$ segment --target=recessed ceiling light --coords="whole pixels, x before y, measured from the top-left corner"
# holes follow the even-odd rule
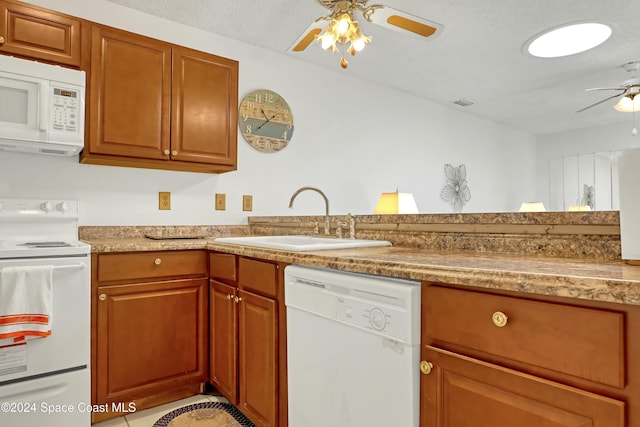
[[[582,22],[563,25],[547,30],[537,35],[528,41],[524,47],[526,52],[536,57],[549,58],[567,56],[586,51],[599,45],[608,39],[612,32],[612,28],[605,24],[594,22]]]

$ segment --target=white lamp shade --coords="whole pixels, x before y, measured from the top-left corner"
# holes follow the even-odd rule
[[[568,210],[571,211],[591,211],[591,207],[588,205],[571,205]]]
[[[401,193],[395,192],[393,193],[382,193],[374,211],[374,214],[418,214],[418,209],[414,197],[412,193]]]
[[[523,202],[519,210],[519,212],[545,212],[546,210],[543,203],[541,202]]]

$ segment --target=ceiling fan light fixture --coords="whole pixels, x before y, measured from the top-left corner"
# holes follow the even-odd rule
[[[364,18],[370,21],[370,17],[374,10],[383,7],[378,5],[366,7],[367,0],[353,0],[329,1],[319,0],[321,4],[334,10],[329,16],[318,18],[316,22],[325,20],[329,20],[330,22],[321,34],[316,34],[315,39],[321,43],[322,48],[326,50],[330,48],[334,52],[338,51],[338,45],[341,45],[344,53],[345,50],[352,55],[363,50],[366,44],[371,41],[371,37],[363,35],[358,22],[352,18],[354,10],[358,10],[362,12]],[[343,56],[340,61],[342,68],[348,68],[348,62]]]
[[[597,22],[576,22],[549,29],[535,36],[526,43],[524,47],[525,52],[535,57],[548,58],[552,58],[568,56],[583,52],[592,49],[606,41],[612,35],[612,30],[610,26],[606,24]]]
[[[640,96],[635,96],[638,94],[637,93],[625,95],[614,105],[614,109],[621,112],[636,112],[640,111]]]

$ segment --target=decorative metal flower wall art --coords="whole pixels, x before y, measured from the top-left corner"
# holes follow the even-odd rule
[[[457,167],[455,167],[450,164],[445,164],[444,167],[446,182],[441,192],[441,198],[452,205],[454,212],[461,212],[465,204],[470,200],[471,196],[470,190],[466,178],[466,167],[463,163]]]
[[[589,206],[591,210],[595,210],[595,193],[594,186],[590,186],[586,184],[584,184],[583,189],[583,194],[580,205],[587,205]]]

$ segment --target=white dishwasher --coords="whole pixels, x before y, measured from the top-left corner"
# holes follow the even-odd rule
[[[285,268],[285,299],[287,318],[288,413],[290,427],[419,427],[420,282],[294,265]]]

